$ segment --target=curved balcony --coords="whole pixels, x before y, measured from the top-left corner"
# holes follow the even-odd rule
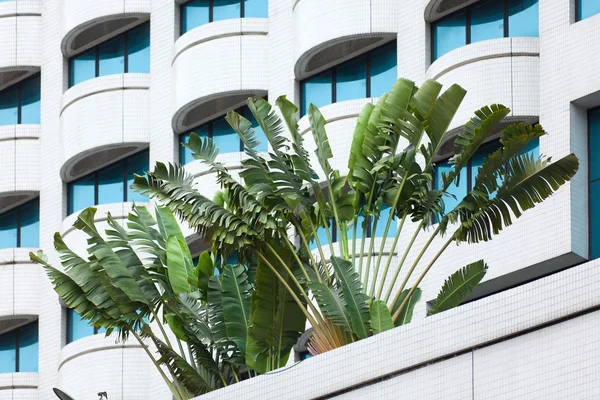
[[[127,30],[143,21],[148,19],[152,8],[152,0],[109,0],[90,2],[75,0],[63,0],[62,5],[62,37],[61,48],[64,56],[69,57],[86,49],[100,42]]]
[[[39,380],[38,373],[24,372],[17,373],[12,373],[0,374],[0,398],[13,399],[38,399],[38,389]]]
[[[427,72],[426,77],[430,79],[434,79],[445,85],[456,83],[462,86],[468,92],[450,127],[452,129],[462,126],[473,116],[473,111],[487,105],[497,103],[505,105],[511,109],[510,117],[539,116],[539,67],[540,63],[539,54],[539,42],[538,38],[517,37],[488,40],[460,47],[442,56],[432,63]]]
[[[38,297],[38,282],[40,271],[40,266],[31,262],[28,255],[30,251],[35,251],[38,249],[26,248],[0,249],[0,333],[9,329],[14,325],[21,325],[36,319],[38,314],[39,295]]]
[[[61,351],[57,387],[75,398],[94,398],[98,392],[106,391],[109,395],[123,393],[135,394],[134,398],[152,398],[149,388],[152,379],[160,379],[154,369],[143,349],[133,338],[129,341],[124,343],[116,343],[114,335],[107,337],[102,334],[97,334],[80,339],[66,345]],[[95,377],[91,381],[90,377]]]
[[[369,102],[375,103],[377,99],[371,98],[365,98],[361,99],[348,100],[324,106],[319,109],[323,115],[326,121],[325,127],[333,153],[333,158],[330,160],[332,167],[339,170],[341,175],[347,174],[348,170],[348,158],[350,151],[352,141],[352,137],[355,127],[357,118],[365,104]],[[308,115],[304,115],[299,121],[299,131],[304,136],[306,149],[310,155],[312,168],[322,177],[325,175],[319,165],[318,160],[315,154],[316,146],[310,129],[310,125]]]
[[[150,139],[150,95],[149,90],[150,78],[148,74],[129,73],[104,76],[85,81],[67,90],[63,96],[60,117],[64,160],[61,170],[61,176],[66,182],[86,174],[125,156],[132,154],[147,146]]]
[[[0,161],[0,167],[4,173],[0,176],[0,211],[33,198],[37,196],[40,188],[40,145],[39,141],[40,133],[40,125],[9,125],[0,127],[0,153],[2,157]]]
[[[173,87],[173,129],[177,134],[192,128],[244,102],[248,97],[257,96],[263,97],[267,94],[269,78],[268,74],[269,44],[267,35],[268,31],[268,20],[260,18],[246,18],[240,19],[224,20],[200,26],[182,35],[175,44],[172,67]]]
[[[24,78],[39,71],[41,63],[41,24],[42,0],[20,0],[14,1],[0,2],[0,90],[14,82]]]
[[[294,5],[293,18],[295,74],[297,79],[302,79],[338,63],[343,60],[375,47],[396,37],[398,30],[398,17],[402,3],[390,0],[371,2],[356,0],[333,0],[324,2],[319,0],[298,0]]]

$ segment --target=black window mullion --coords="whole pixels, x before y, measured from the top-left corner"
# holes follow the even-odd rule
[[[99,176],[98,171],[94,173],[94,205],[98,205],[99,201],[99,195],[98,191],[99,187]]]
[[[20,124],[22,123],[22,88],[23,86],[21,82],[17,87],[17,107],[18,119],[17,123]]]
[[[466,44],[470,44],[471,42],[471,9],[469,6],[466,11]]]
[[[214,9],[213,11],[214,5],[214,0],[209,0],[209,22],[213,22],[214,14]]]
[[[368,52],[365,58],[366,68],[365,66],[366,84],[366,97],[369,98],[371,97],[371,54],[372,53]]]
[[[472,163],[470,159],[466,166],[467,170],[467,193],[469,193],[472,189]]]
[[[123,191],[124,189],[123,196],[123,201],[126,202],[128,201],[128,195],[127,197],[128,192],[127,183],[128,178],[127,163],[125,158],[122,162],[123,176]]]
[[[95,51],[95,77],[99,77],[99,50],[100,46],[96,46]]]
[[[128,33],[127,31],[124,35],[124,72],[127,73],[128,73],[128,63],[129,65],[128,58]]]
[[[212,121],[208,123],[208,137],[211,139],[213,139],[213,125]]]
[[[21,215],[22,207],[20,207],[16,210],[17,226],[17,248],[20,248],[21,246]]]
[[[337,68],[333,68],[332,71],[332,104],[337,102],[337,92],[336,88],[337,82]]]
[[[504,7],[504,37],[508,37],[509,35],[508,19],[509,7],[509,0],[505,0]]]
[[[240,14],[241,18],[244,18],[245,16],[245,0],[240,0]]]
[[[21,328],[17,328],[15,335],[15,372],[19,372],[20,370],[20,334]]]

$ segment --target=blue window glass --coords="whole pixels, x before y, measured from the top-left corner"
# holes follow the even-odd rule
[[[123,202],[124,198],[123,188],[124,184],[124,172],[123,165],[119,163],[112,166],[105,168],[98,172],[98,204],[103,204]]]
[[[38,372],[38,323],[34,322],[2,334],[0,336],[0,373],[31,372]]]
[[[264,152],[268,151],[268,141],[262,129],[258,123],[255,119],[248,107],[243,107],[240,114],[247,119],[252,123],[252,127],[255,131],[255,137],[261,144],[255,148],[256,151],[260,151]]]
[[[311,103],[318,107],[320,107],[331,104],[333,102],[332,91],[332,78],[333,74],[331,70],[306,80],[302,84],[302,115],[307,114],[308,107]]]
[[[509,7],[508,21],[509,31],[509,37],[539,37],[539,5],[538,0],[509,0]]]
[[[600,107],[589,111],[588,116],[588,126],[589,130],[588,134],[589,158],[589,202],[589,226],[590,256],[591,259],[600,258],[600,158],[596,155],[600,153]]]
[[[148,73],[150,69],[150,27],[149,23],[145,23],[117,36],[79,55],[72,57],[69,61],[69,87],[79,83],[96,77],[114,74],[121,74],[130,72],[135,73]]]
[[[460,172],[458,182],[456,180],[447,188],[447,193],[454,196],[444,196],[444,212],[446,213],[454,209],[467,194],[467,168],[463,168]],[[443,188],[442,174],[449,174],[452,169],[452,165],[449,161],[436,165],[435,174],[435,188],[439,189]]]
[[[128,35],[128,72],[133,73],[150,73],[150,24],[143,24],[131,30]]]
[[[134,174],[140,175],[144,175],[147,171],[149,164],[149,156],[148,152],[143,152],[126,159],[126,169],[128,177],[127,184],[127,201],[132,202],[144,202],[148,201],[147,197],[146,197],[139,193],[132,191],[131,186],[134,181]]]
[[[504,37],[504,1],[489,0],[487,1],[478,3],[472,7],[471,14],[471,43],[492,39]]]
[[[528,154],[532,155],[535,159],[539,158],[540,154],[539,149],[539,139],[535,139],[526,145],[521,151],[522,154]]]
[[[11,373],[16,372],[16,359],[17,355],[16,346],[16,331],[11,331],[0,335],[0,373]]]
[[[375,237],[383,237],[385,230],[390,214],[391,209],[389,206],[383,205],[378,219],[375,233]],[[395,235],[396,231],[396,223],[393,221],[388,232],[388,239],[391,235]]]
[[[581,20],[592,16],[596,14],[600,13],[600,2],[597,0],[578,0],[577,5],[578,5],[577,12],[577,20]]]
[[[36,323],[26,325],[19,330],[19,372],[38,372],[38,324]]]
[[[264,18],[268,17],[268,0],[245,0],[244,7],[244,17]]]
[[[371,90],[370,97],[378,97],[389,90],[397,80],[397,46],[395,41],[390,44],[374,50],[371,54]]]
[[[194,0],[181,5],[181,35],[196,27],[210,22],[209,15],[210,17],[210,0]]]
[[[20,216],[19,220],[20,224],[20,247],[31,248],[35,248],[39,247],[39,201],[37,200],[27,203],[20,208]]]
[[[14,125],[18,124],[18,90],[16,86],[12,86],[0,92],[0,125]]]
[[[366,66],[366,61],[364,57],[360,57],[343,64],[336,69],[336,101],[342,101],[354,99],[365,98],[367,94],[366,85],[367,87]]]
[[[16,248],[18,244],[18,214],[17,210],[11,210],[11,211],[4,213],[0,216],[0,248]]]
[[[93,326],[89,325],[87,321],[82,318],[72,309],[67,309],[67,343],[70,343],[81,338],[93,335],[95,331]]]
[[[222,116],[213,122],[213,128],[212,137],[215,144],[219,149],[221,153],[234,152],[240,152],[240,140],[237,134]]]
[[[466,45],[467,36],[466,35],[466,14],[463,12],[459,12],[449,17],[444,19],[433,24],[433,58],[436,59],[449,52],[459,47]]]
[[[213,21],[217,21],[221,20],[239,18],[241,17],[241,5],[240,0],[213,0]]]
[[[78,180],[70,184],[69,185],[69,214],[78,210],[82,210],[88,207],[95,205],[95,177],[92,175]]]
[[[72,57],[69,61],[70,78],[69,87],[79,83],[96,77],[96,50],[93,48],[79,55]]]
[[[125,43],[124,36],[121,35],[99,46],[99,76],[102,76],[114,74],[121,74],[125,72]]]
[[[41,115],[40,110],[40,76],[38,75],[24,81],[21,87],[21,124],[40,124],[40,119]]]
[[[133,173],[143,174],[148,168],[148,151],[143,151],[108,166],[68,184],[68,210],[69,214],[97,204],[101,204],[130,201],[146,201],[146,199],[138,194],[134,194],[132,190],[125,190],[125,186],[129,187],[133,182]]]

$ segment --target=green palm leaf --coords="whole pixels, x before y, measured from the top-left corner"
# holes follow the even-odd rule
[[[385,302],[380,300],[373,300],[370,305],[370,317],[371,319],[370,324],[373,334],[377,334],[393,328],[394,328],[394,325],[390,311],[387,306]]]
[[[413,315],[414,308],[421,298],[422,292],[420,288],[416,288],[407,303],[402,310],[399,316],[395,321],[395,326],[397,327],[411,322]],[[391,309],[391,315],[395,314],[408,295],[411,289],[405,289],[401,294],[396,302]]]
[[[342,290],[346,311],[350,321],[353,333],[360,339],[369,336],[369,307],[367,303],[368,296],[364,294],[361,281],[351,262],[332,255],[331,260],[335,272],[335,276],[339,283]]]
[[[447,278],[438,295],[428,311],[427,315],[432,315],[455,307],[461,304],[467,295],[473,291],[486,274],[488,268],[482,259],[460,269]]]
[[[251,286],[249,282],[243,266],[239,265],[228,265],[224,267],[222,277],[222,290],[221,294],[222,300],[224,321],[228,338],[234,342],[240,350],[244,353],[246,348],[246,339],[248,331],[248,325],[250,314],[250,306]]]

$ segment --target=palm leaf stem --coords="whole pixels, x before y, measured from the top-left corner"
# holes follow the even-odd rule
[[[377,299],[381,299],[382,294],[384,285],[387,278],[387,276],[392,257],[390,255],[382,273],[382,277],[379,286],[376,297]],[[394,238],[394,244],[396,244],[402,231],[405,222],[408,214],[406,212],[401,220]],[[383,250],[383,245],[385,242],[385,238],[383,243],[382,241],[382,246],[380,249],[380,253],[377,261],[376,268],[379,268],[380,263]],[[374,295],[373,290],[370,295],[372,296]],[[407,253],[405,252],[404,259]],[[402,259],[400,266],[403,261]],[[377,271],[375,275],[377,276]]]
[[[405,276],[400,290],[398,290],[392,302],[392,308],[395,303],[396,304],[410,277],[411,276],[420,260],[439,232],[441,227],[439,225],[432,234],[413,263],[411,267]],[[394,321],[396,320],[399,313],[395,313],[394,316],[395,316]],[[411,298],[408,295],[407,298]]]
[[[308,295],[289,267],[281,257],[277,251],[267,242],[266,245],[276,258],[294,283],[297,287],[301,294],[306,300],[308,304],[314,313],[320,316],[319,309],[315,306],[313,304],[310,300]]]
[[[402,258],[397,266],[393,276],[385,298],[385,302],[387,303],[390,297],[395,283],[403,266],[408,254],[412,247],[416,239],[422,231],[424,223],[420,223],[413,233],[412,237],[404,251]],[[385,269],[387,270],[391,263],[396,245],[399,239],[400,233],[401,232],[397,232],[392,247],[390,254],[387,261]]]
[[[307,273],[303,267],[303,264],[298,255],[297,249],[294,246],[290,241],[288,237],[280,232],[281,237],[283,238],[285,243],[289,249],[299,266],[302,271],[304,276],[308,283],[309,280],[310,282],[310,278]],[[313,263],[313,268],[320,282],[322,283],[322,280],[318,271],[316,264]],[[308,253],[310,254],[310,250]]]
[[[369,249],[367,254],[366,275],[364,283],[364,290],[366,294],[370,275],[370,269],[373,251],[375,238],[376,234],[375,234],[378,222],[378,218],[374,218],[373,226],[371,232],[371,237],[369,243]],[[373,279],[372,286],[374,287],[375,283],[376,275]],[[372,292],[374,290],[371,290],[371,294]]]
[[[303,313],[310,322],[312,326],[317,326],[317,322],[309,312],[305,306],[287,282],[279,273],[277,270],[261,252],[257,252],[258,255],[273,272],[282,284],[286,288],[297,304],[300,308]],[[306,296],[307,304],[311,304],[311,300]],[[307,295],[302,291],[305,296]]]
[[[165,343],[170,347],[173,348],[173,347],[167,334],[157,314],[156,310],[154,310],[151,306],[150,309],[159,328],[162,334],[165,339]]]
[[[160,374],[172,393],[176,400],[185,400],[179,390],[176,386],[166,375],[149,350],[147,346],[140,337],[135,330],[130,327],[130,331],[137,340],[148,356]],[[174,375],[171,376],[175,379]]]
[[[358,273],[362,283],[363,281],[364,283],[362,271],[363,273],[363,262],[365,250],[366,235],[368,223],[370,223],[369,216],[365,216],[364,222],[366,226],[362,229],[361,246],[359,256],[359,264]],[[356,231],[357,227],[357,226],[353,227]]]
[[[431,261],[422,272],[417,279],[410,290],[408,294],[397,310],[391,319],[395,322],[417,288],[428,272],[437,260],[443,253],[450,244],[456,239],[452,235],[439,250]],[[404,285],[402,286],[399,292],[400,294],[404,289]]]
[[[317,231],[313,223],[311,218],[307,214],[306,210],[301,211],[308,222],[316,244],[321,257],[320,261],[324,268],[325,273],[328,281],[330,279],[329,272],[326,266],[326,258],[323,251],[320,241],[318,237]],[[329,240],[331,248],[332,256],[333,254],[333,248],[331,244],[331,239],[327,230]],[[306,248],[310,251],[309,247]]]
[[[322,280],[320,274],[318,273],[317,264],[316,260],[310,250],[309,244],[301,228],[295,224],[294,225],[296,232],[296,234],[300,236],[301,239],[303,244],[308,251],[307,252],[309,256],[314,270],[318,277],[320,283],[321,281],[322,284]],[[294,246],[290,243],[288,238],[288,244],[289,242],[292,247]],[[295,250],[294,253],[297,257],[296,251]]]
[[[334,215],[335,222],[339,232],[343,231],[342,230],[342,224],[339,218],[335,197],[331,183],[331,179],[326,179],[327,186],[329,191],[329,197],[333,211]],[[347,253],[347,243],[345,243],[343,239],[342,241],[338,241],[340,253],[340,256],[348,260]]]

